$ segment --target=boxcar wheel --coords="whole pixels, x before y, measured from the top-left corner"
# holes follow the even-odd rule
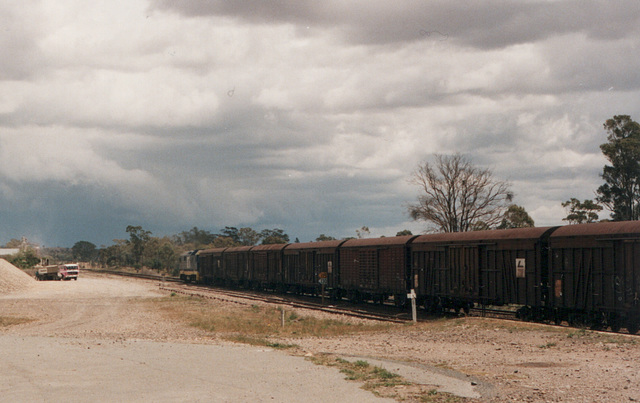
[[[613,332],[619,332],[622,326],[621,325],[621,321],[619,316],[615,313],[610,313],[609,316],[608,320],[608,324]]]
[[[473,303],[467,303],[463,308],[464,313],[467,315],[469,315],[471,308],[473,308]]]
[[[553,314],[553,320],[554,324],[559,326],[563,324],[564,318],[562,313],[558,311],[554,311]]]

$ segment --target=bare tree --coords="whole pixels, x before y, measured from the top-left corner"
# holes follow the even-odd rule
[[[510,190],[509,182],[494,180],[492,172],[488,169],[480,169],[473,166],[468,159],[458,153],[454,155],[435,155],[435,163],[431,164],[426,161],[420,164],[413,174],[410,182],[419,186],[422,193],[418,197],[418,203],[409,205],[408,210],[411,217],[415,220],[424,220],[433,224],[435,230],[447,232],[463,232],[472,230],[479,223],[492,228],[500,224],[505,212],[513,198],[513,194]]]

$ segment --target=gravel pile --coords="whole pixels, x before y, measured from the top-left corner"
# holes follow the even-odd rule
[[[20,269],[3,259],[0,259],[0,294],[26,290],[34,286],[35,280],[30,276]]]

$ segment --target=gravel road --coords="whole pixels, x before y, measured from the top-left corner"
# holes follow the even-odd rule
[[[197,331],[168,321],[150,310],[138,309],[131,301],[138,298],[162,296],[153,283],[118,278],[90,277],[85,275],[76,282],[39,282],[36,287],[24,292],[0,296],[0,316],[11,316],[37,318],[34,322],[0,329],[0,380],[0,402],[113,402],[176,402],[291,402],[296,401],[319,402],[335,401],[358,402],[372,401],[386,402],[359,388],[357,383],[349,382],[335,369],[315,365],[301,357],[295,357],[274,350],[216,341]]]
[[[315,365],[299,357],[293,357],[268,349],[240,346],[206,345],[144,341],[125,341],[95,340],[30,336],[0,335],[0,349],[2,353],[0,401],[5,402],[201,402],[314,402],[342,401],[351,402],[379,401],[384,402],[393,400],[378,399],[355,384],[346,382],[343,375],[332,369]]]

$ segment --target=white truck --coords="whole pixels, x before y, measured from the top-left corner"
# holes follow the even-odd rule
[[[65,264],[61,265],[49,265],[37,268],[36,271],[35,276],[37,280],[77,280],[79,273],[79,268],[78,264]]]

